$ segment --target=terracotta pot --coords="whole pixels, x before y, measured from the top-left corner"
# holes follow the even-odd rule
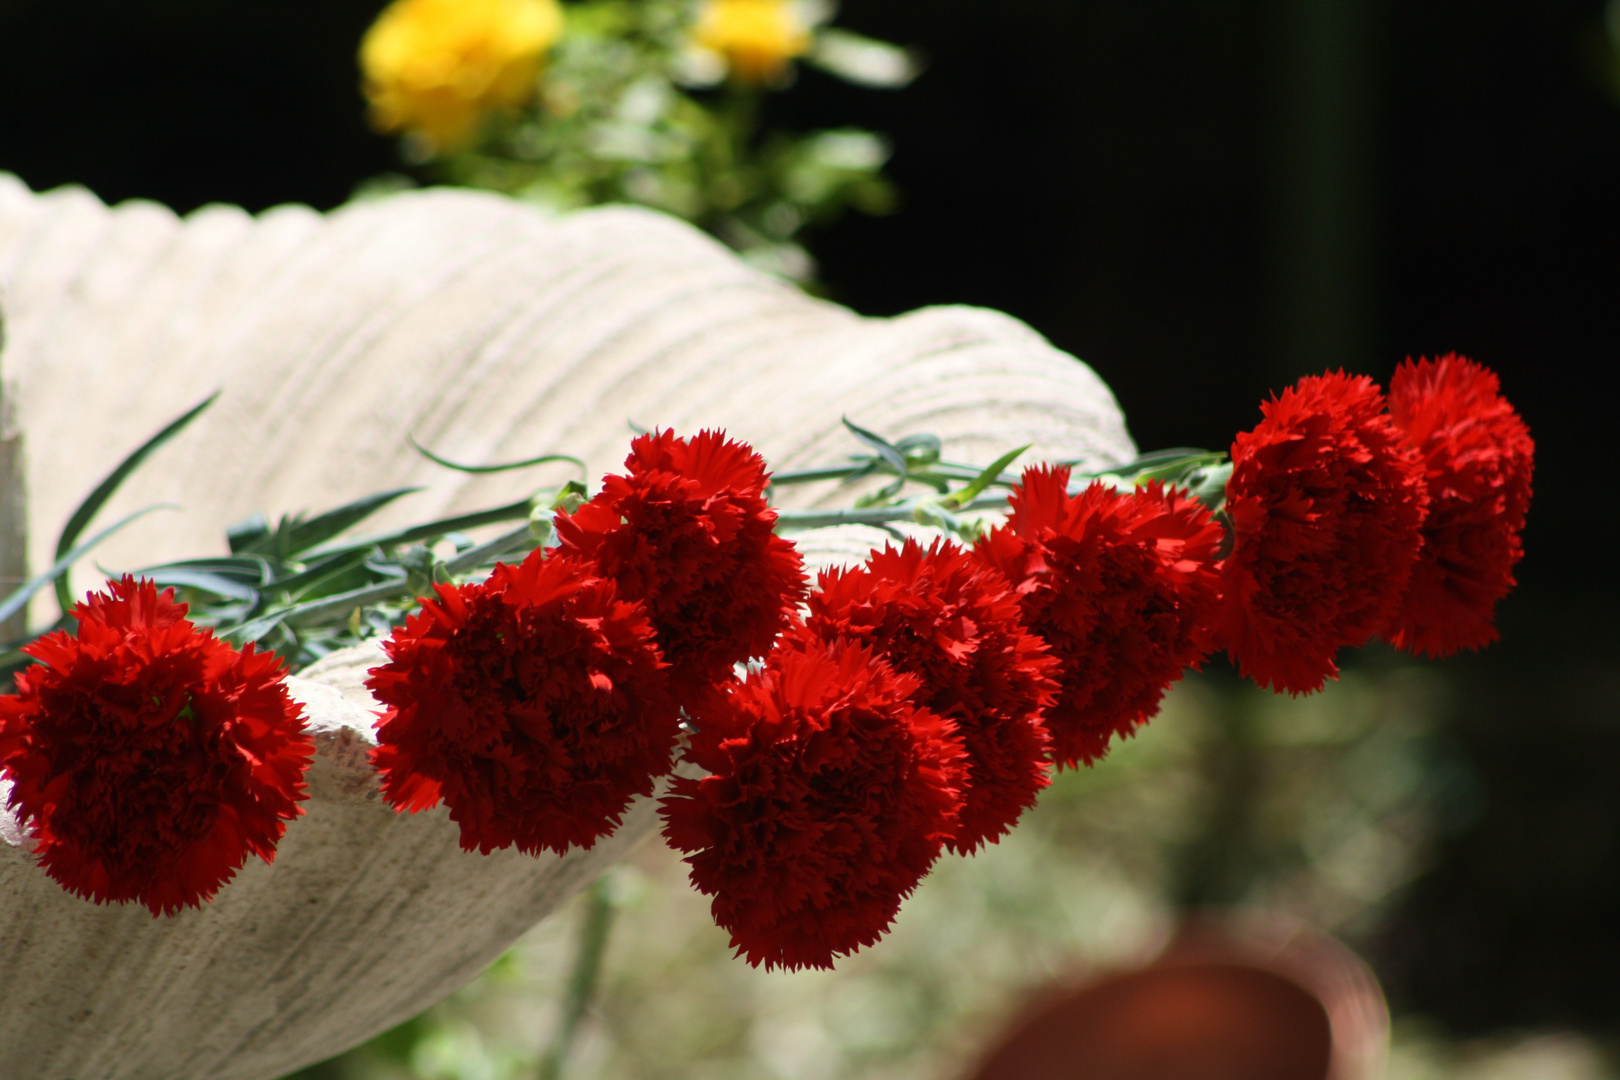
[[[971,1076],[972,1080],[1375,1080],[1383,1075],[1389,1016],[1375,978],[1357,957],[1328,937],[1286,922],[1204,918],[1189,924],[1157,959],[1139,967],[1054,986],[1038,994]]]

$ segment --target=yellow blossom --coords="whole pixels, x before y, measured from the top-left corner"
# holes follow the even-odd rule
[[[812,42],[809,28],[801,21],[789,0],[703,0],[693,34],[694,43],[725,58],[734,77],[741,81],[755,84],[768,82],[780,76],[789,61],[808,52]]]
[[[563,16],[556,0],[395,0],[369,29],[359,49],[364,91],[370,103],[373,124],[381,131],[421,131],[438,150],[453,148],[470,140],[488,109],[523,105],[534,93],[545,54],[562,32]]]

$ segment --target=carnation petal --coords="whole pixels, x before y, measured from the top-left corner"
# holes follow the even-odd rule
[[[1263,422],[1234,441],[1227,503],[1233,546],[1223,565],[1219,638],[1243,674],[1280,691],[1311,693],[1337,672],[1335,658],[1340,648],[1361,645],[1386,625],[1407,586],[1419,545],[1427,502],[1418,455],[1384,412],[1384,397],[1370,378],[1339,373],[1307,377],[1262,406]]]
[[[633,798],[652,793],[655,779],[669,770],[678,723],[665,669],[642,604],[622,599],[614,582],[598,576],[593,564],[536,550],[518,566],[498,565],[486,583],[439,587],[440,604],[429,604],[385,645],[390,662],[373,670],[367,683],[386,710],[380,720],[373,760],[384,779],[384,798],[402,812],[418,812],[444,801],[461,830],[463,847],[486,852],[513,846],[531,854],[590,847],[617,827]]]
[[[159,916],[206,903],[252,856],[270,860],[289,820],[297,816],[314,744],[304,728],[301,707],[287,695],[280,661],[249,646],[241,653],[185,620],[186,607],[151,583],[125,576],[76,606],[77,635],[58,631],[24,648],[43,663],[18,673],[16,694],[0,697],[0,764],[12,782],[6,804],[28,828],[41,866],[68,891],[99,903],[135,901]]]
[[[1534,448],[1527,426],[1500,392],[1497,375],[1473,361],[1451,354],[1437,360],[1402,363],[1391,382],[1390,411],[1394,425],[1408,436],[1422,458],[1424,479],[1431,503],[1422,529],[1422,544],[1407,590],[1383,634],[1392,644],[1417,654],[1444,657],[1463,649],[1479,649],[1497,638],[1493,608],[1515,585],[1513,569],[1523,555],[1521,536],[1531,495]]]
[[[702,431],[690,438],[678,438],[668,430],[637,436],[626,459],[626,474],[606,476],[601,492],[572,513],[559,512],[554,521],[562,553],[592,562],[603,576],[613,579],[624,596],[646,605],[677,696],[684,703],[700,698],[709,686],[726,679],[737,662],[765,655],[778,633],[786,628],[806,588],[802,561],[791,542],[774,534],[776,516],[762,496],[768,480],[764,460],[747,445],[727,439],[722,431]]]
[[[732,936],[732,945],[752,964],[775,968],[830,967],[835,958],[874,943],[932,864],[955,825],[964,770],[963,753],[950,723],[912,703],[917,680],[899,675],[864,647],[795,634],[772,652],[764,668],[733,684],[692,740],[687,758],[713,774],[698,782],[679,781],[663,805],[666,839],[688,855],[693,885],[713,898],[712,915]]]
[[[1104,757],[1113,738],[1128,736],[1155,713],[1166,689],[1189,666],[1196,666],[1211,647],[1208,630],[1218,599],[1215,555],[1222,535],[1205,508],[1188,494],[1153,483],[1127,493],[1096,482],[1074,497],[1067,495],[1069,471],[1065,466],[1028,468],[1012,495],[1009,520],[975,545],[976,556],[1014,581],[1025,621],[1059,660],[1057,697],[1044,718],[1052,740],[1052,759],[1063,768]]]
[[[916,677],[915,703],[952,723],[968,757],[962,811],[947,846],[966,854],[1006,833],[1049,783],[1049,740],[1043,717],[1057,690],[1057,663],[1040,640],[1025,628],[1017,599],[1005,578],[951,541],[937,540],[926,549],[912,539],[872,553],[863,567],[823,573],[810,599],[806,630],[827,643],[852,642],[870,648],[898,672]]]

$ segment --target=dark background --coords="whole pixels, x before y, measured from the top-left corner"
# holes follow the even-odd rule
[[[1500,607],[1501,645],[1449,664],[1465,696],[1449,731],[1479,779],[1485,809],[1414,888],[1370,950],[1398,1010],[1424,1011],[1460,1033],[1564,1023],[1612,1033],[1620,1024],[1620,672],[1617,662],[1614,471],[1606,455],[1620,354],[1620,91],[1595,0],[847,0],[840,24],[922,48],[930,70],[903,93],[857,90],[810,72],[772,104],[772,121],[795,128],[860,123],[891,133],[904,211],[887,219],[847,219],[814,240],[834,297],[874,315],[944,301],[1009,310],[1090,363],[1115,387],[1141,445],[1221,445],[1257,419],[1256,401],[1300,374],[1341,366],[1386,378],[1402,356],[1459,350],[1494,367],[1538,439],[1538,477],[1519,591]],[[0,0],[0,165],[37,189],[80,182],[109,202],[143,196],[186,211],[208,202],[340,204],[359,180],[399,167],[393,143],[366,131],[352,55],[381,0]]]

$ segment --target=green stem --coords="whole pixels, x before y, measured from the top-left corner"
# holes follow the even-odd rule
[[[779,529],[790,530],[810,529],[849,524],[879,525],[899,521],[910,521],[914,518],[912,508],[908,506],[891,506],[870,508],[824,511],[796,511],[786,510],[778,512],[777,525]]]
[[[878,459],[863,459],[850,464],[772,474],[770,481],[772,487],[836,479],[843,480],[869,474],[892,477],[900,475],[892,467]],[[980,476],[982,469],[948,462],[934,462],[911,469],[907,474],[907,478],[922,481],[926,478],[943,480],[972,481]],[[1005,476],[993,482],[1010,487],[1018,478],[1011,476]]]
[[[773,474],[770,479],[771,486],[779,486],[835,479],[845,479],[870,466],[867,461],[858,464],[820,468]]]
[[[1135,460],[1102,470],[1074,472],[1071,479],[1078,481],[1112,475],[1143,479],[1175,477],[1195,466],[1218,466],[1227,456],[1223,453],[1184,448],[1176,448],[1142,455]],[[895,470],[881,459],[863,458],[847,464],[773,474],[771,478],[772,487],[829,480],[844,480],[867,474],[898,476]],[[908,479],[921,480],[928,478],[950,481],[974,481],[983,471],[977,467],[942,461],[916,467],[906,475]],[[1004,473],[990,483],[995,486],[1011,487],[1019,481],[1016,475]]]
[[[594,998],[600,979],[603,960],[615,910],[610,875],[604,875],[591,886],[579,935],[576,955],[567,986],[558,1029],[551,1046],[541,1060],[538,1075],[541,1080],[559,1080],[578,1033],[580,1025]]]
[[[951,510],[934,503],[906,502],[887,506],[837,510],[778,510],[777,524],[779,529],[793,531],[849,524],[880,525],[895,522],[908,522],[933,525],[939,522],[939,514],[953,514],[968,510],[1006,510],[1007,500],[1005,494],[989,494],[978,497],[964,507]]]

